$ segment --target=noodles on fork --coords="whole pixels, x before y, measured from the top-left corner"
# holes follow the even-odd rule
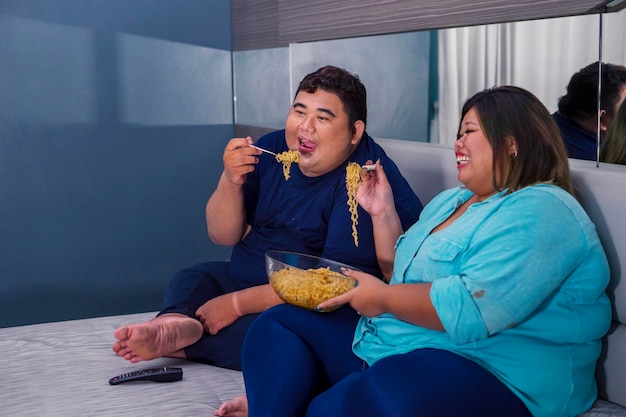
[[[300,161],[300,152],[292,150],[288,150],[280,153],[276,155],[275,159],[279,162],[283,164],[283,173],[286,181],[290,178],[290,171],[291,165],[294,161],[296,163]]]

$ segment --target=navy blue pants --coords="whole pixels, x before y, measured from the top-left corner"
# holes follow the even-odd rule
[[[169,283],[165,293],[163,307],[158,314],[177,313],[186,315],[195,319],[195,313],[198,308],[209,300],[221,295],[242,289],[236,286],[230,276],[230,262],[206,262],[196,264],[180,271],[173,276]],[[184,349],[187,359],[194,361],[231,369],[241,370],[241,350],[246,332],[258,314],[253,314],[242,317],[231,325],[221,330],[215,336],[205,332],[200,340]]]
[[[405,354],[391,356],[380,360],[370,367],[352,353],[351,346],[355,327],[359,317],[353,309],[345,307],[330,313],[318,313],[287,305],[278,305],[261,314],[249,329],[243,348],[243,369],[249,405],[249,417],[273,416],[290,417],[412,417],[456,417],[532,417],[523,402],[489,372],[474,362],[446,351],[435,349],[421,349]]]

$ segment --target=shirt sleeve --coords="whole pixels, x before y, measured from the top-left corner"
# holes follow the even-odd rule
[[[471,234],[469,244],[461,254],[459,274],[435,280],[432,285],[430,297],[445,329],[456,343],[465,343],[481,339],[513,326],[529,317],[542,303],[546,301],[589,254],[590,245],[582,223],[590,221],[584,219],[560,198],[551,193],[539,190],[529,190],[512,194],[478,225],[472,230],[462,231]],[[472,215],[468,211],[464,216]]]

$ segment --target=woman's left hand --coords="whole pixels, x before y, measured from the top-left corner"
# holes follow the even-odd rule
[[[347,276],[352,277],[358,282],[355,288],[341,295],[320,303],[318,309],[322,310],[333,307],[349,304],[360,314],[369,317],[377,316],[387,311],[385,308],[384,299],[385,290],[388,289],[388,285],[378,278],[372,275],[363,272],[347,269],[342,272]]]

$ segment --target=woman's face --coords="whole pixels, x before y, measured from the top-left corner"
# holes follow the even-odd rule
[[[319,176],[331,171],[345,162],[352,153],[358,144],[364,129],[362,121],[357,121],[354,127],[349,125],[349,118],[339,97],[335,94],[319,89],[314,94],[303,91],[297,93],[286,121],[286,139],[289,149],[300,151],[299,169],[307,176]]]
[[[481,200],[495,193],[492,181],[493,175],[493,151],[491,146],[480,125],[478,115],[474,108],[471,108],[462,119],[460,130],[459,137],[455,143],[455,151],[458,173],[458,179]]]

